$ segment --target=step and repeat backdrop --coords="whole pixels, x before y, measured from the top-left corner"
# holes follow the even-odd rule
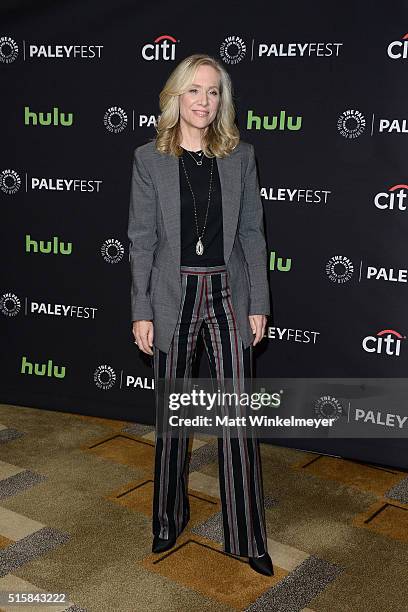
[[[255,349],[255,375],[263,378],[404,379],[408,365],[407,263],[408,123],[406,80],[408,65],[408,3],[294,3],[283,6],[267,3],[151,3],[119,0],[115,2],[4,2],[0,11],[0,68],[2,87],[2,144],[0,154],[0,196],[2,211],[2,256],[0,292],[2,402],[91,415],[154,424],[154,386],[151,360],[134,345],[131,330],[129,249],[127,230],[133,150],[153,137],[159,113],[159,92],[177,62],[191,53],[206,52],[224,64],[233,81],[237,121],[242,139],[255,145],[265,222],[272,309],[263,341]],[[271,441],[330,454],[398,466],[408,466],[406,439],[400,434],[408,424],[386,402],[360,415],[378,434],[363,439],[275,439],[271,429]],[[329,393],[320,404],[321,413],[351,416],[339,399]],[[205,352],[201,352],[197,373],[207,375]]]

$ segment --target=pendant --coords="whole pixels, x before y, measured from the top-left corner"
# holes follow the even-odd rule
[[[203,244],[201,240],[201,238],[200,237],[196,244],[196,254],[198,255],[202,255],[204,250],[204,248]]]

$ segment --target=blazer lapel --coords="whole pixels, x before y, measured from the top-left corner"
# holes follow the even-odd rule
[[[179,173],[179,160],[171,155],[158,154],[159,176],[158,194],[168,239],[174,254],[178,268],[180,265],[181,240],[180,231],[180,196]],[[222,205],[224,256],[225,265],[227,264],[233,245],[237,226],[241,197],[241,169],[240,156],[236,152],[225,158],[216,158],[222,191]]]

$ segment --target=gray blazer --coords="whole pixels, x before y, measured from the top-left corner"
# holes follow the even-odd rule
[[[179,162],[176,157],[158,152],[154,140],[136,148],[134,152],[128,224],[129,254],[132,281],[131,294],[131,320],[152,320],[154,324],[154,345],[164,352],[168,352],[178,318],[181,302],[180,247],[180,203]],[[251,344],[254,336],[248,318],[250,314],[270,314],[269,290],[267,272],[267,255],[263,222],[263,211],[256,169],[253,144],[241,141],[228,157],[216,159],[221,183],[222,201],[224,257],[231,293],[231,298],[238,326],[245,348]]]

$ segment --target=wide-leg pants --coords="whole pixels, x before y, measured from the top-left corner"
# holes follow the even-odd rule
[[[202,333],[212,379],[219,383],[226,379],[232,380],[236,391],[243,391],[242,380],[252,378],[252,344],[245,349],[236,323],[225,264],[224,266],[199,267],[181,266],[182,298],[179,316],[168,354],[154,346],[153,364],[156,389],[159,377],[163,382],[173,379],[190,379],[198,335]],[[222,437],[218,437],[218,457],[220,492],[224,539],[224,551],[239,556],[262,556],[267,550],[263,486],[259,442],[258,438],[238,433],[236,437],[231,436],[227,427],[223,427]],[[189,449],[189,434],[180,427],[176,436],[163,434],[158,424],[167,419],[168,403],[160,404],[156,393],[156,435],[153,507],[153,534],[166,539],[183,531],[190,518],[190,508],[188,495]]]

